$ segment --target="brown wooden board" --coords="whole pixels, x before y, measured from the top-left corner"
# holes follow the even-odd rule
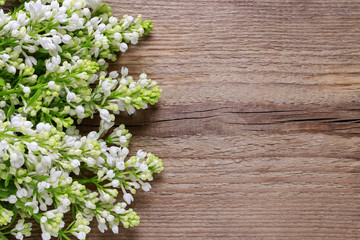
[[[126,65],[131,76],[146,72],[150,78],[157,81],[164,91],[161,101],[153,108],[138,112],[133,117],[119,116],[115,122],[126,124],[134,135],[131,145],[132,154],[139,149],[152,152],[164,160],[165,171],[155,178],[150,193],[137,192],[132,206],[141,217],[141,225],[133,229],[121,230],[119,234],[100,233],[95,222],[89,240],[121,239],[136,240],[264,239],[268,240],[295,239],[360,239],[360,8],[360,1],[354,0],[285,1],[197,0],[134,0],[130,1],[114,0],[110,3],[115,16],[143,14],[143,19],[153,19],[154,30],[111,65],[111,69],[117,70]],[[85,120],[80,127],[84,133],[96,128],[100,120],[98,116],[92,120]],[[39,234],[34,234],[31,240],[40,239]]]

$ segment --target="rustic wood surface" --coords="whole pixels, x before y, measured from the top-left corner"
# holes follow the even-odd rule
[[[94,230],[89,236],[88,240],[113,239],[144,240],[193,239],[360,239],[360,2],[356,0],[287,1],[195,0],[136,0],[130,1],[114,0],[110,2],[116,16],[142,13],[144,18],[153,20],[154,31],[110,66],[114,70],[126,65],[133,76],[145,71],[164,88],[163,98],[154,108],[140,112],[129,118],[124,116],[118,118],[116,123],[126,123],[134,135],[131,147],[133,152],[140,148],[152,152],[164,159],[166,170],[154,180],[151,193],[137,193],[133,207],[141,217],[140,227],[121,231],[118,235],[110,233],[101,234],[93,223]],[[85,121],[81,127],[84,132],[95,127],[96,121]],[[28,239],[39,239],[38,235]]]

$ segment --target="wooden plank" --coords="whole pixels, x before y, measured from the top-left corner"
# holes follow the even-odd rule
[[[154,31],[111,65],[112,70],[126,65],[133,76],[146,71],[152,79],[157,80],[164,90],[162,100],[154,107],[129,117],[124,114],[117,118],[117,124],[125,123],[134,135],[131,147],[132,154],[140,148],[162,157],[166,167],[163,173],[155,179],[150,193],[136,193],[134,207],[142,219],[138,228],[124,230],[117,235],[111,233],[101,234],[93,223],[94,230],[89,236],[89,240],[112,239],[154,240],[211,239],[360,239],[360,167],[359,163],[360,143],[360,83],[360,2],[355,0],[323,0],[301,1],[263,0],[259,1],[225,0],[135,0],[131,1],[113,0],[108,2],[113,8],[115,16],[142,13],[144,18],[153,20]],[[85,133],[97,127],[99,117],[85,121],[79,128]],[[35,235],[31,239],[39,239],[39,234]]]

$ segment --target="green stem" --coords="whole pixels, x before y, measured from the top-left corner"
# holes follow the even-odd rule
[[[72,240],[64,234],[62,234],[62,238],[63,237],[68,240]]]
[[[2,240],[10,240],[6,237],[4,236],[6,235],[0,232],[0,236]]]
[[[0,96],[8,95],[10,94],[23,92],[23,90],[21,89],[10,89],[12,90],[0,91]],[[33,90],[41,88],[47,85],[48,84],[38,84],[38,85],[30,87],[31,90]]]

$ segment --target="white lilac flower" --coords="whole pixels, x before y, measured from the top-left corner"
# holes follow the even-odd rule
[[[18,189],[16,193],[16,196],[19,198],[26,197],[27,195],[27,190],[23,188],[19,189]]]
[[[79,17],[78,14],[74,13],[75,14],[72,14],[68,22],[70,24],[64,28],[68,29],[67,30],[71,31],[71,32],[79,29],[83,27],[84,21],[84,19]]]
[[[29,1],[31,2],[25,2],[25,8],[30,14],[31,19],[33,19],[33,21],[39,20],[46,10],[46,7],[42,4],[40,0],[35,1],[37,2]]]
[[[9,233],[17,239],[22,239],[31,235],[31,223],[25,223],[25,217],[34,217],[40,224],[42,240],[47,240],[53,237],[67,238],[65,234],[71,234],[79,239],[85,239],[90,230],[90,222],[96,217],[99,229],[103,232],[109,228],[117,234],[121,223],[125,228],[139,225],[139,218],[135,212],[127,207],[134,199],[134,195],[137,189],[150,190],[151,186],[147,181],[151,181],[154,173],[162,172],[163,166],[161,159],[140,150],[137,155],[127,159],[131,135],[124,125],[117,126],[104,140],[103,136],[114,126],[115,115],[126,110],[130,115],[137,109],[144,109],[150,104],[154,104],[158,101],[161,91],[154,81],[149,80],[146,74],[141,74],[137,81],[128,75],[128,68],[121,68],[121,77],[117,71],[107,72],[108,60],[116,60],[117,52],[126,52],[130,44],[136,44],[141,36],[148,33],[152,28],[151,21],[142,21],[141,14],[135,19],[129,15],[119,19],[111,15],[110,8],[99,0],[28,0],[13,13],[6,13],[0,8],[0,36],[3,40],[0,52],[0,66],[4,71],[0,78],[0,164],[0,175],[3,181],[4,191],[1,199],[5,204],[0,204],[0,225],[8,227],[11,222],[15,221],[14,214],[10,209],[16,209],[19,218],[16,225]],[[83,137],[73,123],[99,113],[101,119],[99,129]],[[64,215],[73,210],[75,222],[65,231]],[[122,196],[125,202],[116,202]]]
[[[81,119],[85,117],[86,116],[84,112],[85,112],[85,110],[83,106],[82,105],[78,105],[76,108],[76,111],[77,117]]]
[[[26,66],[27,65],[31,67],[34,67],[32,66],[37,65],[37,60],[32,56],[27,56],[25,59]]]
[[[56,85],[54,81],[49,81],[47,85],[47,88],[51,89],[55,89]]]
[[[43,192],[44,190],[50,187],[50,184],[46,182],[42,181],[43,182],[39,182],[37,185],[37,188],[39,193]]]
[[[75,93],[71,92],[68,92],[66,97],[66,101],[69,103],[76,101],[77,97]]]
[[[40,42],[41,47],[47,50],[54,50],[56,49],[56,45],[53,43],[52,38],[48,37],[43,37],[39,39],[39,44]]]
[[[5,225],[11,222],[12,218],[12,217],[14,214],[12,211],[5,208],[0,205],[0,226],[1,226]]]
[[[14,195],[10,195],[7,200],[9,203],[13,203],[12,204],[17,202],[17,197]]]
[[[66,34],[62,36],[62,42],[65,44],[69,44],[72,38],[69,34]]]
[[[96,10],[101,4],[102,3],[101,0],[86,0],[87,5],[93,9],[94,10]]]
[[[57,56],[54,56],[50,59],[46,60],[46,68],[48,72],[52,72],[56,71],[59,66],[61,62],[61,58],[58,54]]]
[[[132,195],[128,193],[125,193],[123,196],[124,201],[128,204],[130,204],[134,199]]]
[[[148,191],[152,188],[151,187],[150,183],[146,182],[144,184],[143,182],[141,186],[144,191]]]
[[[32,151],[38,151],[39,150],[39,146],[38,143],[33,141],[34,142],[32,142],[28,144],[27,145],[28,149]]]
[[[102,119],[106,122],[111,122],[111,119],[109,111],[105,109],[99,109],[99,111],[101,119]]]
[[[128,49],[128,45],[125,43],[123,42],[119,44],[120,50],[122,52],[126,52]]]

